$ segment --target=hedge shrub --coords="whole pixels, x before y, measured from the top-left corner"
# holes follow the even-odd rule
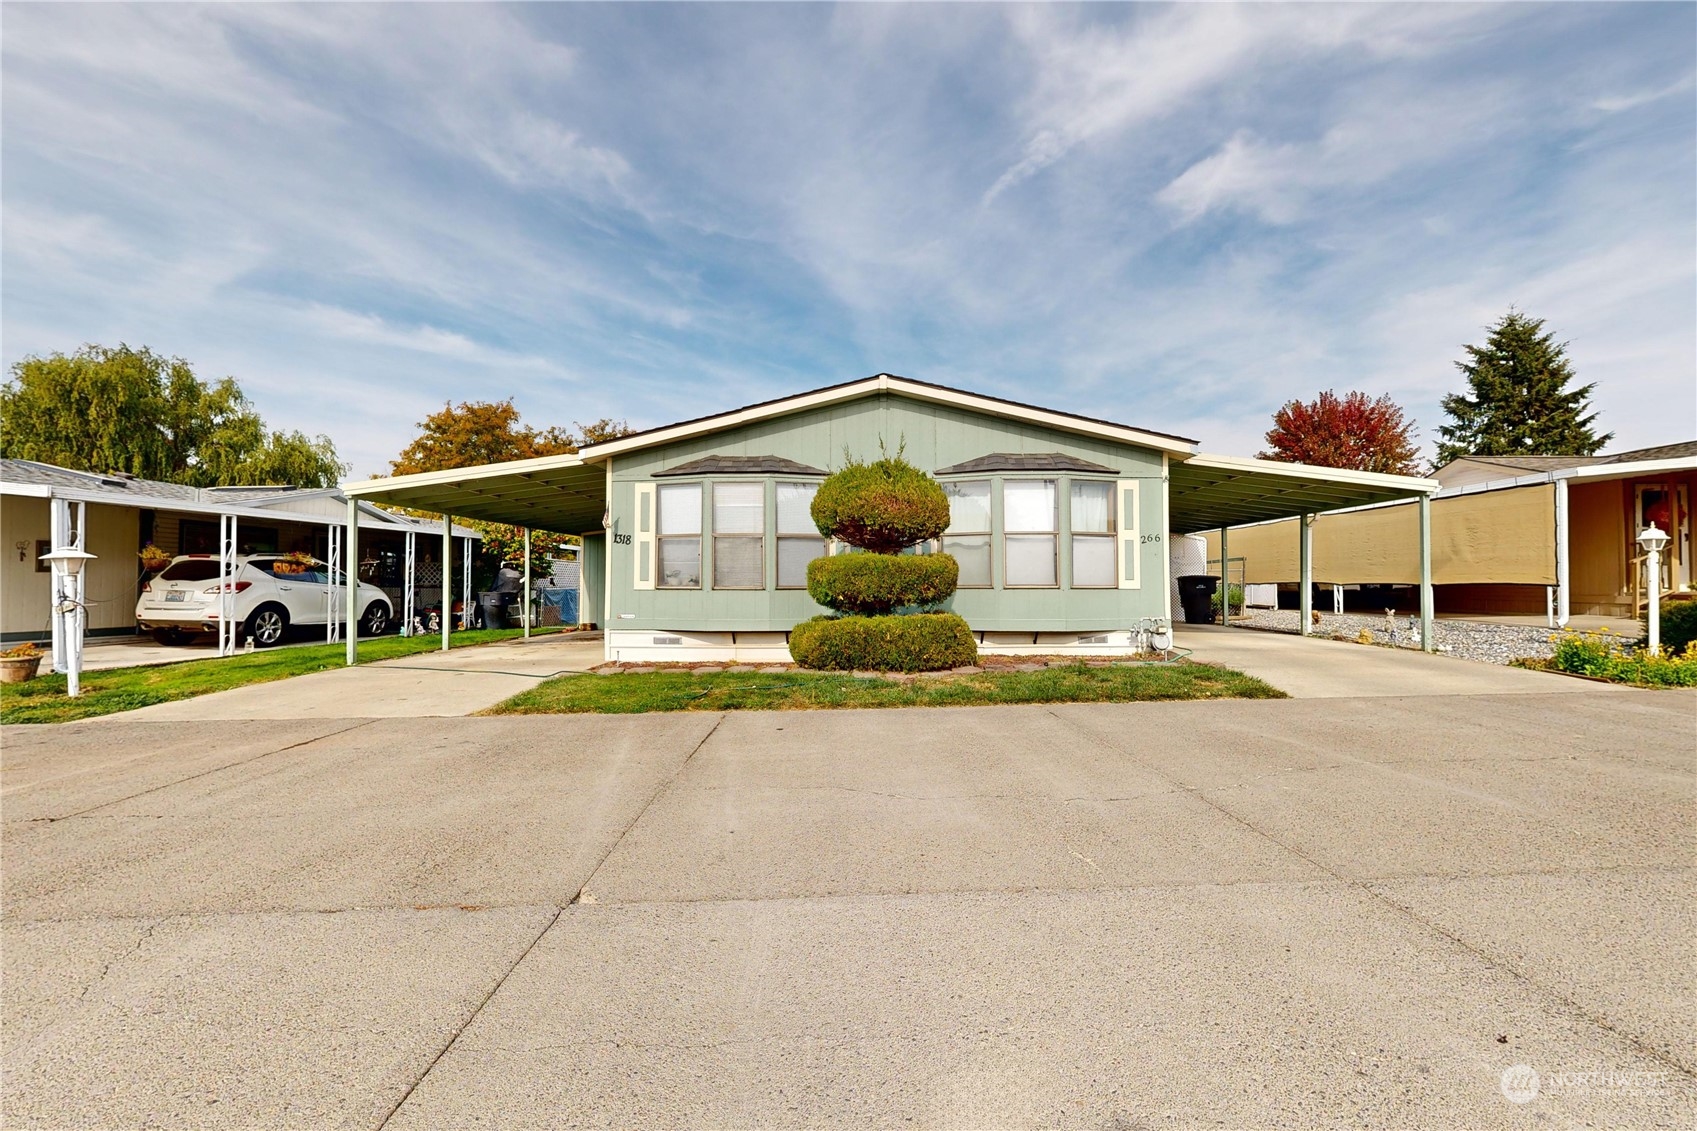
[[[849,614],[880,615],[900,607],[938,605],[954,593],[958,580],[958,562],[950,555],[900,555],[856,553],[813,559],[807,570],[808,593],[821,605]]]
[[[922,613],[909,615],[830,617],[821,616],[797,625],[790,634],[789,649],[794,660],[804,668],[844,671],[865,670],[914,672],[942,670],[975,663],[977,656],[975,641],[964,619],[952,613]]]
[[[1689,645],[1697,640],[1697,599],[1682,596],[1678,597],[1663,595],[1661,599],[1659,622],[1660,644],[1664,652],[1673,655],[1683,654]]]
[[[950,523],[949,500],[937,482],[899,456],[870,463],[850,462],[823,481],[812,503],[811,516],[822,534],[876,553],[892,553],[910,545],[940,536]]]

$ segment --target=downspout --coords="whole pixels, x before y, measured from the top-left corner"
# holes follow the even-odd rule
[[[604,662],[612,659],[611,651],[613,572],[613,518],[611,514],[611,505],[613,490],[613,460],[609,457],[606,464],[606,484],[603,521],[604,563],[603,582],[603,608],[602,629]]]
[[[1162,452],[1163,470],[1161,482],[1162,498],[1162,525],[1163,547],[1161,555],[1166,621],[1169,633],[1174,623],[1172,600],[1173,587],[1171,573],[1172,534],[1170,519],[1170,455]]]

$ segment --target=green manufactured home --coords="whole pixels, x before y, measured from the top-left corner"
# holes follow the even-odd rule
[[[1189,439],[883,374],[643,432],[561,456],[352,484],[350,495],[584,537],[584,619],[602,625],[609,659],[787,661],[787,634],[794,625],[824,611],[806,593],[806,565],[813,557],[846,550],[821,538],[808,513],[818,482],[849,458],[869,460],[894,451],[934,475],[950,496],[953,524],[938,542],[915,550],[953,554],[961,565],[961,584],[951,603],[990,652],[1122,654],[1167,642],[1173,616],[1168,544],[1174,534],[1426,493],[1433,486],[1422,480],[1204,456]]]

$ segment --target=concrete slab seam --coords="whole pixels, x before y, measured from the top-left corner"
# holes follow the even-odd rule
[[[1358,879],[1344,874],[1212,800],[1201,789],[1188,786],[1149,762],[1108,743],[1099,732],[1071,721],[1051,709],[1048,714],[1085,736],[1170,781],[1225,817],[1267,840],[1437,937],[1447,941],[1492,969],[1503,972],[1533,991],[1568,1010],[1570,1014],[1623,1040],[1636,1051],[1675,1070],[1690,1079],[1697,1080],[1697,1072],[1632,1034],[1618,1028],[1607,1019],[1593,1014],[1574,1000],[1539,982],[1520,969],[1481,950],[1439,924],[1426,918],[1375,889],[1373,880]]]
[[[425,1078],[447,1054],[465,1031],[476,1019],[512,974],[548,932],[559,922],[564,909],[556,907],[553,915],[455,1030],[449,1039],[438,1051],[421,1073],[407,1087],[377,1126],[377,1131],[383,1131]]]

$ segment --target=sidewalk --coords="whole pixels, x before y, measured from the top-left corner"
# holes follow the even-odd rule
[[[109,715],[93,721],[198,721],[255,719],[315,719],[445,717],[464,716],[493,705],[552,676],[571,671],[585,671],[603,662],[602,641],[551,635],[429,653],[298,676]]]

